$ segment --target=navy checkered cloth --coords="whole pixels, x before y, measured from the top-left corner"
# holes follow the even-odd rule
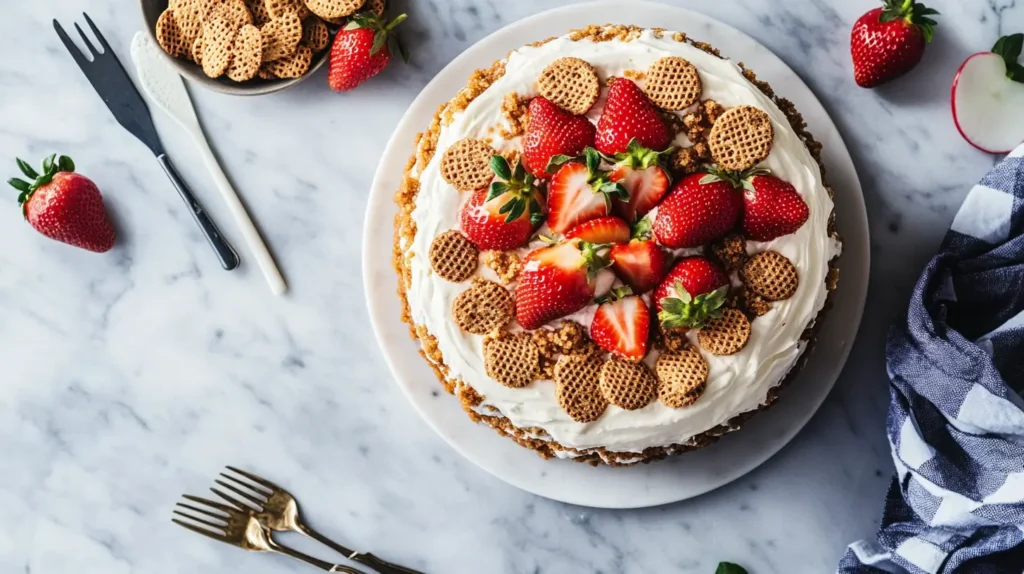
[[[864,541],[850,545],[838,568],[840,574],[909,573],[1019,574],[1024,572],[1024,377],[1024,145],[974,187],[955,218],[938,255],[926,267],[913,292],[907,316],[890,330],[886,352],[891,394],[887,431],[896,471],[886,498],[877,543]]]

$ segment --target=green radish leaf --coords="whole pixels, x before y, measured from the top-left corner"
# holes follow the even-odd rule
[[[1011,64],[1016,64],[1019,57],[1024,49],[1024,33],[1019,33],[1000,38],[994,46],[992,52],[998,54],[1007,62],[1008,66]]]
[[[39,177],[39,175],[28,163],[24,161],[17,157],[16,161],[19,168],[25,176],[31,179],[35,179]]]
[[[509,181],[512,179],[512,172],[505,158],[500,155],[492,155],[490,162],[490,166],[493,172],[499,177],[504,180]]]
[[[75,172],[75,165],[71,158],[67,156],[61,155],[58,161],[58,166],[60,171],[69,172]]]
[[[28,192],[32,185],[28,182],[17,178],[13,178],[9,180],[8,179],[8,183],[17,190],[21,192]]]
[[[714,574],[748,574],[748,571],[742,567],[736,564],[728,562],[720,562]]]
[[[1012,66],[1007,66],[1007,77],[1013,81],[1021,83],[1024,83],[1024,66],[1019,64],[1015,64]]]

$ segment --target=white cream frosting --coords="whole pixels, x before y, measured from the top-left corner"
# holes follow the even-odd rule
[[[615,452],[639,452],[648,447],[679,444],[765,402],[767,394],[789,372],[805,348],[801,335],[825,304],[828,261],[839,254],[841,245],[828,234],[827,226],[833,203],[825,190],[818,165],[776,104],[745,79],[737,65],[675,40],[670,32],[659,38],[647,30],[633,41],[573,41],[564,36],[537,47],[524,47],[508,56],[504,75],[455,116],[451,124],[442,128],[433,160],[419,173],[420,189],[412,216],[418,230],[410,246],[411,281],[407,294],[413,320],[434,335],[451,377],[474,388],[484,399],[481,413],[496,409],[518,428],[536,427],[543,430],[563,446],[579,449],[603,447]],[[552,381],[536,381],[524,389],[509,389],[486,376],[481,337],[462,332],[451,318],[452,301],[469,285],[448,283],[432,271],[426,256],[433,238],[446,230],[459,228],[459,208],[464,198],[440,177],[440,152],[465,137],[491,138],[497,150],[516,145],[518,141],[503,141],[494,127],[507,124],[501,112],[502,99],[512,91],[527,98],[537,95],[536,80],[543,69],[555,59],[567,56],[579,57],[594,66],[602,80],[633,70],[645,70],[660,57],[681,56],[697,66],[703,83],[703,97],[729,107],[750,104],[770,114],[776,130],[773,150],[762,166],[794,185],[809,207],[810,219],[795,233],[767,243],[748,243],[748,251],[776,250],[792,260],[801,282],[793,298],[773,304],[771,311],[752,322],[751,340],[741,352],[724,358],[703,353],[710,367],[705,393],[691,407],[672,409],[656,401],[640,410],[628,411],[611,405],[598,421],[584,424],[573,421],[557,404]],[[588,326],[595,307],[590,307],[571,317]],[[595,123],[604,102],[599,102],[588,115]],[[680,135],[679,143],[689,143]]]

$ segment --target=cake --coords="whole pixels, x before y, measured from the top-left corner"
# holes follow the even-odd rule
[[[419,137],[396,200],[394,260],[405,319],[444,388],[460,401],[469,416],[544,457],[618,466],[653,461],[708,445],[771,404],[807,359],[837,284],[841,241],[835,231],[833,198],[820,161],[820,149],[796,109],[750,71],[722,57],[716,49],[677,32],[613,25],[593,26],[523,47],[472,75],[467,85],[438,110],[431,125]]]

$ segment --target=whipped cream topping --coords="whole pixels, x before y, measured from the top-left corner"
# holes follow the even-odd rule
[[[639,452],[648,447],[679,444],[765,402],[769,390],[780,383],[806,348],[800,337],[824,305],[827,294],[825,283],[829,260],[838,255],[842,246],[826,230],[833,204],[823,185],[819,167],[780,109],[745,78],[735,64],[673,39],[670,31],[659,38],[649,29],[632,41],[574,41],[565,36],[538,47],[524,47],[508,56],[504,75],[454,117],[450,125],[442,127],[434,159],[418,174],[420,189],[412,217],[417,226],[416,236],[406,248],[410,254],[411,284],[406,292],[413,320],[434,335],[452,378],[474,388],[484,399],[479,412],[490,414],[497,410],[519,429],[538,427],[563,446],[578,449],[604,447],[615,452]],[[427,256],[432,239],[444,231],[459,228],[459,209],[467,194],[460,194],[442,179],[439,167],[442,151],[465,137],[490,138],[496,150],[518,147],[518,138],[502,140],[496,127],[508,124],[501,112],[502,99],[512,91],[523,97],[538,96],[536,82],[543,68],[565,55],[581,58],[594,66],[602,80],[633,70],[644,71],[662,56],[681,56],[696,66],[703,82],[703,98],[715,100],[727,108],[748,104],[763,110],[774,120],[775,138],[772,153],[761,166],[794,185],[809,207],[810,218],[797,232],[766,243],[747,242],[749,253],[774,249],[793,261],[801,281],[793,298],[773,304],[771,311],[753,321],[750,342],[737,354],[721,357],[702,352],[710,367],[705,393],[691,406],[675,410],[655,401],[640,410],[628,411],[612,405],[598,421],[584,424],[574,421],[558,406],[552,381],[536,381],[524,389],[508,389],[486,375],[483,354],[483,337],[462,332],[451,318],[452,300],[469,285],[448,283],[431,270]],[[588,327],[596,307],[592,306],[570,317]],[[603,98],[587,115],[596,123],[603,105]],[[685,135],[678,136],[676,144],[689,145]],[[645,360],[653,367],[654,353]],[[688,334],[696,344],[695,331]],[[482,266],[485,278],[491,272]]]

